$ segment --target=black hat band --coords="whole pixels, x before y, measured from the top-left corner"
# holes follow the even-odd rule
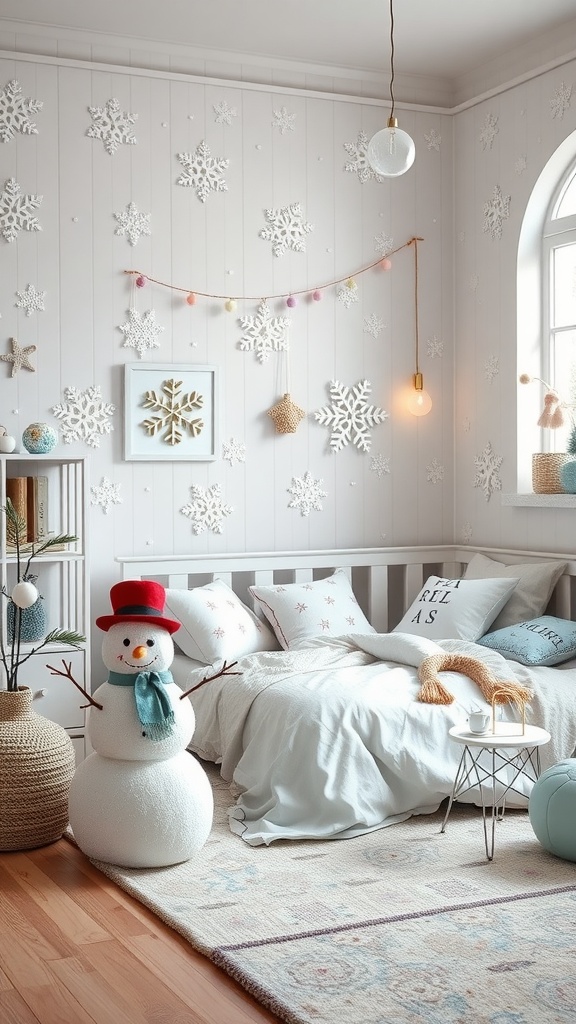
[[[153,608],[149,606],[139,605],[128,605],[118,609],[113,613],[116,615],[137,615],[162,616],[163,613],[161,609]]]

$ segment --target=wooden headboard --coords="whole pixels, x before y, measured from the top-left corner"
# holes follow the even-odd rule
[[[282,552],[118,557],[123,579],[156,579],[168,588],[188,589],[205,584],[217,578],[225,581],[247,605],[254,607],[248,586],[310,581],[327,576],[337,568],[346,569],[360,606],[377,631],[386,633],[398,623],[430,574],[455,578],[463,575],[467,564],[477,551],[505,564],[556,560],[567,561],[567,568],[555,587],[548,610],[552,614],[576,620],[576,555],[450,545],[426,546]]]

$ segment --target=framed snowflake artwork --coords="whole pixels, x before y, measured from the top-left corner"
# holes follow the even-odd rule
[[[163,461],[168,460],[193,461],[211,461],[217,458],[217,415],[216,370],[214,366],[182,364],[139,364],[125,364],[124,424],[125,428],[125,460]]]

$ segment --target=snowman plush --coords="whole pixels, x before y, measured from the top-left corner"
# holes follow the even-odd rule
[[[88,735],[94,751],[77,768],[70,790],[69,817],[76,842],[82,851],[95,859],[129,867],[161,867],[185,861],[198,852],[207,840],[213,821],[213,796],[209,780],[197,760],[186,750],[196,726],[192,705],[173,681],[170,669],[174,654],[172,635],[181,624],[164,616],[165,588],[154,581],[127,580],[116,584],[109,593],[114,614],[99,617],[95,622],[105,633],[101,653],[109,676],[90,698]]]

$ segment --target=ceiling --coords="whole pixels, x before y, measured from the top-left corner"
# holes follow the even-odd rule
[[[367,72],[388,72],[390,48],[390,0],[198,0],[17,0],[0,0],[0,19],[66,28],[215,50],[358,69]],[[394,0],[395,69],[398,73],[453,79],[519,46],[534,44],[570,21],[576,27],[576,0]]]

